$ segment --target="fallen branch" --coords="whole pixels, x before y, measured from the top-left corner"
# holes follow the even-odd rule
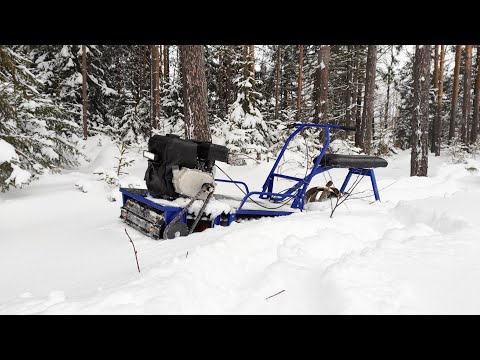
[[[285,291],[286,290],[281,290],[281,291],[266,298],[266,300],[267,300]]]
[[[126,228],[125,227],[125,231],[132,244],[133,247],[136,260],[138,271],[140,274],[140,269],[137,256],[137,252],[135,248],[134,244],[131,238],[128,233]]]

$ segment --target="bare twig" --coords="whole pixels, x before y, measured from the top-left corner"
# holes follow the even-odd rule
[[[266,300],[267,300],[285,291],[286,290],[281,290],[281,291],[266,298]]]
[[[349,188],[346,196],[338,197],[337,198],[336,203],[330,215],[330,218],[334,217],[333,216],[333,214],[337,207],[342,204],[349,198],[352,193],[352,192],[360,182],[363,179],[364,175],[361,176],[361,177],[357,175],[357,177],[351,187]]]
[[[133,247],[136,260],[138,271],[140,274],[140,269],[137,256],[137,252],[135,248],[134,244],[131,238],[128,233],[126,228],[125,227],[125,231],[132,244]]]
[[[188,252],[189,254],[188,250],[186,253],[186,257],[185,258],[189,257],[188,256]]]

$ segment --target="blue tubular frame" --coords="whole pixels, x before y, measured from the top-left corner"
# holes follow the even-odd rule
[[[287,190],[286,194],[291,194],[299,189],[300,190],[295,197],[291,207],[303,210],[304,206],[304,195],[310,183],[314,176],[332,168],[331,166],[319,166],[320,163],[325,154],[330,142],[330,129],[340,129],[341,125],[327,124],[317,124],[297,123],[292,125],[297,128],[287,139],[278,156],[262,188],[262,193],[259,198],[267,199],[272,197],[273,187],[275,177],[298,181],[294,186]],[[279,163],[292,139],[305,128],[322,128],[326,130],[325,140],[320,154],[316,159],[314,166],[308,175],[304,179],[279,174],[275,172]]]
[[[244,186],[246,191],[246,193],[248,193],[250,192],[248,187],[246,183],[241,181],[231,180],[219,179],[215,179],[216,182],[222,182],[227,183],[240,184]]]
[[[321,166],[320,164],[325,154],[330,142],[330,129],[342,129],[342,125],[326,124],[318,124],[296,123],[292,126],[297,128],[287,139],[278,156],[259,194],[261,199],[271,199],[281,201],[286,197],[282,195],[290,195],[298,191],[298,193],[294,196],[294,200],[291,207],[303,210],[305,201],[304,197],[308,187],[313,177],[325,171],[339,167],[333,166]],[[305,178],[301,178],[279,174],[275,172],[279,163],[292,139],[305,128],[321,128],[325,129],[325,140],[320,154],[316,159],[315,163],[309,174]],[[353,173],[356,174],[370,177],[375,198],[378,202],[380,198],[373,169],[357,168],[349,168],[349,172],[340,190],[343,193]],[[274,193],[273,190],[275,177],[289,180],[298,181],[295,185],[290,188],[283,194]],[[247,196],[243,199],[246,200]]]
[[[237,213],[242,213],[249,210],[243,210],[242,208],[246,201],[253,195],[260,195],[277,196],[282,200],[289,197],[291,198],[295,198],[297,196],[295,195],[288,194],[272,193],[268,192],[268,193],[261,191],[253,191],[255,192],[250,192],[246,194],[237,210]],[[270,211],[266,210],[268,211],[266,212],[272,212]]]

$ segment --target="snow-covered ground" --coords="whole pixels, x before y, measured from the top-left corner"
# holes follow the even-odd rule
[[[93,173],[98,167],[113,171],[117,149],[105,138],[100,148],[97,137],[87,141],[85,152],[93,159],[76,170],[47,175],[27,187],[0,194],[0,314],[108,314],[112,313],[195,314],[383,314],[480,313],[480,223],[477,212],[480,201],[480,174],[471,167],[480,168],[480,162],[473,160],[467,165],[449,163],[446,156],[430,157],[428,178],[409,177],[409,152],[403,152],[389,159],[389,166],[376,171],[382,202],[373,202],[373,197],[349,200],[330,217],[330,202],[317,205],[315,209],[285,217],[236,223],[229,227],[212,229],[186,237],[167,241],[155,241],[128,227],[137,250],[142,273],[138,273],[132,247],[124,231],[125,226],[120,218],[120,194]],[[247,181],[251,189],[259,189],[272,163],[236,167],[220,165],[231,177]],[[137,149],[130,154],[137,160],[121,184],[142,184],[146,163]],[[340,186],[347,170],[330,171],[335,185]],[[241,195],[235,187],[219,183],[218,192]],[[326,179],[319,174],[312,185],[323,185]],[[356,191],[370,189],[366,178]],[[117,201],[108,201],[112,195]]]

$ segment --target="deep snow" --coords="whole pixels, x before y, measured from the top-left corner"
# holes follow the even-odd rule
[[[466,168],[480,168],[479,161],[470,160],[469,164],[450,164],[446,155],[429,158],[429,178],[409,177],[409,152],[403,152],[389,159],[389,167],[375,171],[383,202],[374,202],[368,191],[357,196],[364,198],[348,200],[330,219],[330,202],[318,204],[311,210],[280,218],[243,222],[168,241],[154,241],[127,227],[137,249],[141,272],[137,272],[133,249],[124,231],[125,225],[119,218],[121,202],[119,192],[92,173],[100,167],[112,171],[118,151],[105,137],[100,147],[98,137],[87,140],[85,151],[93,159],[76,170],[47,175],[23,189],[14,189],[0,196],[0,314],[7,314],[83,314],[128,313],[193,314],[253,313],[266,314],[381,314],[480,313],[480,244],[478,237],[480,226],[476,213],[480,197],[480,173]],[[251,189],[260,189],[272,162],[256,165],[234,166],[221,165],[233,178],[245,180]],[[141,148],[130,152],[136,160],[128,175],[121,178],[122,185],[142,185],[146,162],[140,156]],[[330,172],[335,184],[339,187],[347,170],[339,169]],[[235,187],[219,183],[217,192],[242,195]],[[312,185],[323,185],[326,179],[319,174]],[[359,192],[370,188],[366,178],[358,187]],[[108,201],[113,195],[117,202]]]

